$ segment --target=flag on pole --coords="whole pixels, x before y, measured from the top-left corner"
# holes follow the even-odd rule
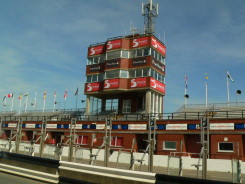
[[[5,95],[3,98],[3,102],[6,98],[6,97]]]
[[[8,98],[12,98],[13,96],[13,94],[8,94],[7,96]]]
[[[75,96],[79,95],[78,94],[79,89],[77,87],[76,93],[75,91]]]
[[[233,83],[234,81],[230,74],[229,73],[227,69],[227,76]]]
[[[22,94],[21,92],[18,98],[20,101],[22,98]]]
[[[28,96],[28,92],[26,92],[24,96],[26,96],[24,97]]]
[[[188,83],[188,79],[186,74],[185,76],[185,88],[187,88]]]
[[[44,92],[43,99],[46,99],[46,89]]]
[[[64,95],[64,99],[68,98],[67,97],[67,95],[68,93],[66,88]]]
[[[206,84],[207,86],[208,78],[208,73],[206,71],[205,76]]]

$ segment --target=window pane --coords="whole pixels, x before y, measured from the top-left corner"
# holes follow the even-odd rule
[[[107,55],[107,60],[113,59],[120,58],[120,55],[121,51],[119,50],[120,51],[116,51],[108,52]]]
[[[142,51],[144,52],[144,56],[148,56],[149,54],[149,48],[146,48]]]
[[[137,52],[137,57],[142,56],[143,56],[143,49],[138,49]]]
[[[91,82],[92,80],[91,81],[92,77],[93,76],[87,76],[87,82]]]
[[[123,137],[117,137],[116,146],[118,146],[122,147],[123,145]]]
[[[93,58],[88,58],[88,65],[94,64],[93,63]]]
[[[128,54],[129,56],[129,51],[127,51],[123,50],[122,53],[122,58],[128,58],[129,57]]]
[[[129,73],[129,78],[135,78],[135,70],[130,70]]]
[[[148,68],[144,68],[143,71],[143,75],[144,77],[148,76],[148,73],[149,69]]]
[[[136,50],[132,50],[131,52],[130,50],[130,58],[132,58],[136,57]]]
[[[233,143],[219,143],[219,151],[226,151],[230,152],[233,151]]]
[[[137,69],[136,72],[136,77],[141,77],[142,75],[142,69]]]
[[[88,136],[83,136],[82,143],[83,145],[87,145],[88,143]]]
[[[106,79],[113,78],[118,78],[119,76],[119,74],[120,70],[112,70],[114,71],[109,71],[105,72]]]
[[[128,78],[128,71],[122,70],[121,71],[121,76],[119,77],[124,78]]]
[[[105,56],[103,55],[101,56],[100,57],[100,63],[104,62],[105,60]]]
[[[176,142],[174,141],[165,141],[164,144],[164,149],[167,150],[176,150]]]

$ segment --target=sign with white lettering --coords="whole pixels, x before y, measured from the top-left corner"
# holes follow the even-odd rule
[[[166,124],[166,130],[187,130],[187,124]]]
[[[128,126],[128,130],[146,130],[147,129],[147,125],[145,124],[129,124]]]
[[[210,123],[210,130],[234,130],[234,123]]]

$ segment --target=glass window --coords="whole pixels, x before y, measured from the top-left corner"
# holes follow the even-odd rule
[[[123,100],[123,113],[130,113],[131,111],[131,100]]]
[[[143,75],[144,77],[148,76],[148,75],[149,71],[148,73],[149,69],[148,68],[144,68],[143,71]]]
[[[129,58],[129,51],[125,50],[122,50],[122,58]]]
[[[118,110],[118,99],[107,99],[106,102],[106,109],[105,107],[106,111],[113,111]]]
[[[128,78],[128,71],[124,70],[119,71],[121,72],[121,73],[120,77],[123,78]]]
[[[105,74],[101,73],[98,75],[98,80],[99,82],[103,81],[104,75]]]
[[[163,144],[163,149],[166,150],[176,150],[176,141],[164,141]]]
[[[143,50],[144,54],[143,52],[144,56],[148,56],[149,54],[149,48],[144,48]]]
[[[106,79],[115,78],[119,78],[119,76],[120,70],[113,70],[111,71],[106,71],[105,73],[105,77]]]
[[[75,142],[77,143],[75,144],[79,144],[86,145],[88,144],[88,136],[82,136],[84,135],[80,136],[81,135],[77,136],[77,138]]]
[[[120,58],[121,54],[121,50],[116,50],[118,51],[107,52],[107,56],[106,54],[107,57],[107,60],[113,59]]]
[[[136,72],[136,77],[142,77],[142,69],[137,69]]]
[[[87,77],[87,82],[91,82],[92,80],[92,76],[90,75],[88,76]]]
[[[137,57],[142,56],[143,56],[143,49],[138,49],[137,52]]]
[[[129,78],[135,78],[136,77],[135,72],[135,70],[130,70],[129,73]]]
[[[218,145],[218,151],[223,152],[233,152],[234,151],[234,147],[233,143],[229,142],[219,142]]]

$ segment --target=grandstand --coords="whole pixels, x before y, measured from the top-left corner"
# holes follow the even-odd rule
[[[20,119],[23,121],[42,121],[44,117],[45,119],[51,121],[60,121],[69,120],[74,117],[75,117],[80,120],[83,119],[84,113],[85,113],[85,109],[81,108],[82,109],[63,109],[54,111],[52,110],[48,110],[44,112],[35,110],[36,111],[29,111],[20,113],[16,111],[6,112],[0,112],[0,117],[2,121],[19,121]]]

